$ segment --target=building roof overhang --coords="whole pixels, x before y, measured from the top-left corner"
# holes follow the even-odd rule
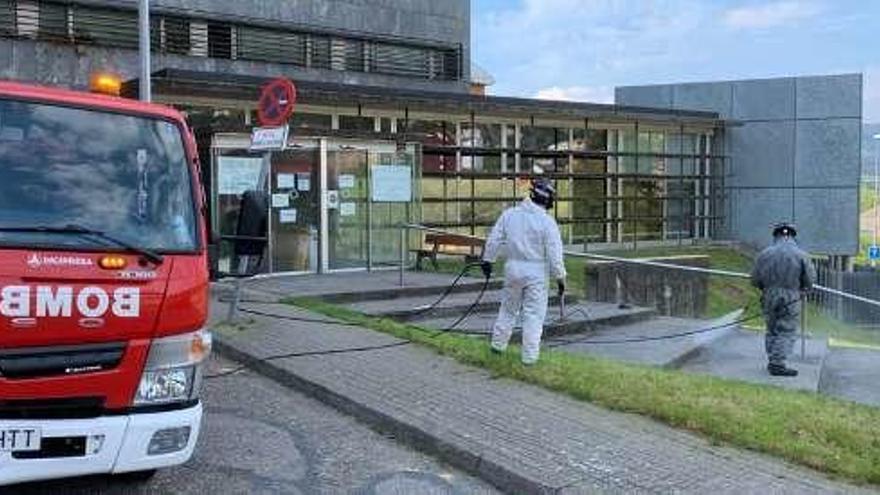
[[[733,121],[721,119],[716,112],[681,110],[621,105],[535,99],[371,86],[343,84],[296,79],[298,103],[312,105],[364,107],[414,112],[464,114],[512,118],[600,120],[610,122],[644,122],[718,127],[736,125]],[[155,94],[185,102],[188,98],[257,103],[261,87],[270,79],[258,76],[173,69],[164,69],[152,74],[152,89]],[[123,94],[136,97],[138,90],[138,79],[123,83]]]

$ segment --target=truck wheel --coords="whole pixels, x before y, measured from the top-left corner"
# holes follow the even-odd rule
[[[157,470],[153,469],[154,470],[134,471],[136,472],[121,473],[116,475],[116,478],[123,482],[140,483],[146,482],[150,480],[156,474]]]

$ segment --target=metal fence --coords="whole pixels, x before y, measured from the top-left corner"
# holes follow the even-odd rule
[[[824,260],[816,263],[818,284],[838,291],[857,295],[863,298],[875,300],[880,300],[880,271],[868,270],[849,272],[834,270]],[[819,307],[822,312],[829,316],[847,323],[865,327],[880,328],[880,307],[866,304],[862,301],[839,297],[824,291],[817,291],[810,296],[811,301]]]

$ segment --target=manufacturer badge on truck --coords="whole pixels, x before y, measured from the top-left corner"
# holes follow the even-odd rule
[[[36,269],[45,266],[60,266],[69,267],[73,266],[88,267],[94,266],[94,262],[90,258],[74,256],[54,255],[40,255],[33,253],[28,258],[26,262],[29,268]]]

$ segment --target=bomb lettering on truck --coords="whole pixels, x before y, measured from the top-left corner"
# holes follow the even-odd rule
[[[136,287],[120,287],[109,291],[97,286],[87,286],[77,291],[71,286],[37,286],[16,285],[0,287],[0,316],[11,318],[18,317],[72,317],[74,308],[82,318],[101,318],[109,312],[113,315],[122,318],[135,318],[140,316],[140,289]]]

